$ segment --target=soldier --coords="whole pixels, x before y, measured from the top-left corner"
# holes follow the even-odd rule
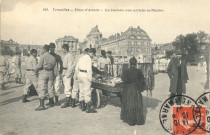
[[[53,105],[53,98],[55,94],[54,91],[53,82],[54,84],[54,68],[56,64],[56,62],[55,58],[51,55],[49,53],[49,45],[44,45],[43,49],[43,53],[41,57],[37,67],[37,71],[39,71],[38,86],[38,93],[40,100],[40,106],[35,109],[36,111],[45,110],[44,102],[44,98],[47,96],[47,92],[48,90],[49,98],[50,102],[49,107],[52,107]]]
[[[28,100],[27,99],[27,94],[29,89],[31,85],[35,85],[34,86],[37,91],[38,81],[38,75],[36,71],[37,64],[37,60],[36,58],[37,54],[37,50],[36,49],[32,49],[30,52],[30,57],[26,59],[28,60],[25,61],[26,70],[25,77],[26,81],[23,91],[23,98],[22,102],[25,103],[30,101]]]
[[[7,84],[7,76],[9,68],[9,64],[8,60],[5,56],[4,53],[6,53],[2,50],[1,49],[0,62],[0,76],[1,90],[5,90],[6,89],[5,86],[6,82]]]
[[[60,94],[60,87],[62,84],[61,85],[62,79],[63,63],[61,57],[55,53],[55,45],[54,43],[50,43],[50,53],[56,60],[56,65],[54,69],[54,73],[56,78],[55,78],[54,82],[55,96],[55,101],[54,105],[59,106],[60,104],[58,100],[58,98]]]
[[[16,55],[14,59],[14,63],[15,73],[15,79],[16,83],[23,84],[21,81],[22,76],[21,69],[21,57],[20,59],[21,55],[21,52],[18,50],[16,50]]]
[[[104,71],[105,69],[105,65],[107,64],[111,64],[111,60],[110,59],[106,57],[106,53],[105,50],[102,50],[101,52],[101,56],[98,60],[98,67],[100,71]]]
[[[78,80],[75,74],[74,73],[73,79],[74,79],[73,83],[74,81],[72,92],[72,108],[73,108],[77,105],[75,105],[78,92],[79,88]],[[80,51],[81,54],[75,58],[75,67],[79,59],[80,58],[88,53],[89,48],[86,48],[83,53],[81,52]],[[81,109],[81,105],[80,103],[80,107]]]
[[[74,63],[74,59],[75,59],[73,55],[69,52],[69,48],[68,44],[65,44],[62,46],[63,50],[64,54],[65,54],[63,58],[63,76],[64,88],[64,92],[66,96],[66,101],[62,107],[61,105],[61,108],[65,108],[70,106],[71,98],[71,96],[72,92],[71,92],[73,83],[72,81],[74,73],[74,67],[75,67]]]
[[[93,50],[94,49],[90,49],[88,52],[88,54],[83,56],[79,59],[75,69],[75,73],[77,78],[78,78],[79,84],[79,88],[80,92],[79,99],[82,109],[82,111],[85,111],[85,108],[87,113],[95,112],[96,111],[91,108],[92,103],[91,98],[91,90],[92,72],[92,64],[91,57],[92,59],[94,55]],[[87,106],[87,108],[84,107]]]
[[[112,53],[113,52],[109,51],[108,50],[107,55],[110,60],[112,65],[114,64],[114,58],[112,57]]]

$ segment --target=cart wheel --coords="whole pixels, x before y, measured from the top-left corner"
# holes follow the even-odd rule
[[[94,89],[93,91],[92,89],[92,96],[91,94],[93,104],[95,108],[99,108],[100,107],[101,97],[100,93],[98,89]]]

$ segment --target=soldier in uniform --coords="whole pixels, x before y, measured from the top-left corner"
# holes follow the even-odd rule
[[[95,112],[96,111],[91,108],[92,103],[91,98],[91,94],[92,90],[91,90],[92,72],[92,64],[91,57],[92,59],[94,55],[93,51],[94,53],[93,49],[90,49],[87,54],[83,56],[79,59],[75,69],[75,74],[78,79],[79,84],[79,88],[80,92],[79,99],[82,109],[82,111],[85,111],[85,108],[87,113]],[[86,107],[87,105],[87,109]]]
[[[55,96],[55,101],[54,105],[59,106],[60,104],[58,100],[58,98],[60,94],[60,87],[62,84],[61,85],[62,81],[62,78],[63,64],[61,57],[55,53],[55,45],[54,43],[50,43],[50,53],[56,60],[56,65],[54,69],[55,78],[54,82]]]
[[[35,85],[34,86],[37,91],[38,81],[38,75],[36,71],[37,64],[37,60],[36,58],[37,54],[37,50],[36,49],[32,49],[30,52],[30,57],[26,59],[28,60],[25,61],[26,70],[25,77],[26,81],[23,91],[23,103],[28,102],[30,101],[28,100],[27,99],[27,94],[31,85]]]
[[[63,76],[64,88],[64,92],[66,96],[66,100],[63,106],[61,106],[61,108],[65,108],[70,106],[72,91],[73,82],[72,81],[74,73],[74,67],[75,67],[74,63],[74,59],[75,59],[73,55],[72,55],[70,51],[69,53],[69,48],[68,44],[65,44],[62,46],[63,50],[64,54],[65,54],[63,58]]]
[[[74,79],[73,83],[74,81],[72,92],[72,108],[73,108],[77,105],[75,105],[78,92],[79,88],[78,78],[77,78],[75,74],[74,73],[73,79]],[[79,59],[80,58],[88,53],[89,48],[86,48],[83,53],[81,52],[80,51],[81,54],[76,57],[75,60],[75,67]],[[80,107],[81,109],[81,106]]]
[[[113,52],[109,51],[108,50],[107,55],[110,60],[112,65],[114,64],[114,58],[112,57],[112,53]]]
[[[104,71],[105,69],[105,65],[107,64],[111,64],[111,62],[110,58],[108,58],[107,59],[105,50],[102,50],[101,52],[101,56],[98,60],[98,67],[100,71]]]
[[[44,101],[44,99],[47,95],[47,90],[48,92],[50,102],[49,107],[52,107],[54,102],[53,100],[55,93],[53,84],[54,82],[54,69],[56,65],[56,61],[54,57],[49,53],[49,49],[50,49],[49,45],[44,45],[43,49],[43,53],[40,58],[39,62],[37,66],[37,71],[39,71],[38,86],[38,93],[40,100],[40,106],[35,109],[36,111],[45,110]]]
[[[22,76],[21,69],[21,58],[20,60],[21,52],[18,50],[16,50],[16,55],[14,61],[15,59],[14,63],[15,73],[15,79],[16,83],[23,84],[21,81]]]
[[[0,76],[1,90],[5,90],[6,89],[5,86],[6,82],[7,84],[7,76],[9,68],[9,63],[7,58],[5,57],[4,52],[5,51],[1,50],[0,61]]]

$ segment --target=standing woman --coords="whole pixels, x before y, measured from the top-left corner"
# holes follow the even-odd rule
[[[136,67],[137,61],[135,57],[134,57],[129,60],[130,64],[130,69],[127,70],[123,73],[122,80],[124,83],[122,98],[121,115],[121,120],[122,120],[127,123],[131,126],[138,125],[143,125],[145,122],[143,114],[143,105],[142,96],[141,92],[146,89],[146,86],[145,79],[141,71],[142,70],[137,69]]]

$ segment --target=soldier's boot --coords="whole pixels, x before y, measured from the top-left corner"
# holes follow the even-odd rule
[[[96,113],[97,112],[94,108],[90,108],[92,107],[92,103],[90,102],[88,103],[87,104],[86,113]]]
[[[1,86],[1,90],[6,90],[5,85],[5,83],[2,83]]]
[[[18,82],[18,78],[15,78],[16,85]]]
[[[29,102],[31,101],[27,100],[27,95],[23,95],[22,103],[23,102],[24,103]]]
[[[44,101],[44,99],[39,99],[40,103],[40,106],[35,109],[35,111],[38,111],[45,110]]]
[[[86,106],[85,101],[80,101],[82,102],[81,109],[83,111],[85,111],[86,110]]]
[[[70,102],[69,104],[70,100],[70,97],[66,97],[66,101],[63,106],[60,107],[62,108],[66,108],[70,106]]]
[[[55,104],[53,105],[60,106],[60,103],[58,99],[58,96],[55,96]]]
[[[79,101],[79,108],[82,109],[82,101]]]
[[[76,99],[72,99],[72,102],[71,107],[74,108],[76,107]]]
[[[54,99],[53,98],[49,98],[49,107],[53,107],[54,105]]]
[[[22,83],[21,78],[18,78],[18,82],[19,84],[23,84],[23,81]]]

